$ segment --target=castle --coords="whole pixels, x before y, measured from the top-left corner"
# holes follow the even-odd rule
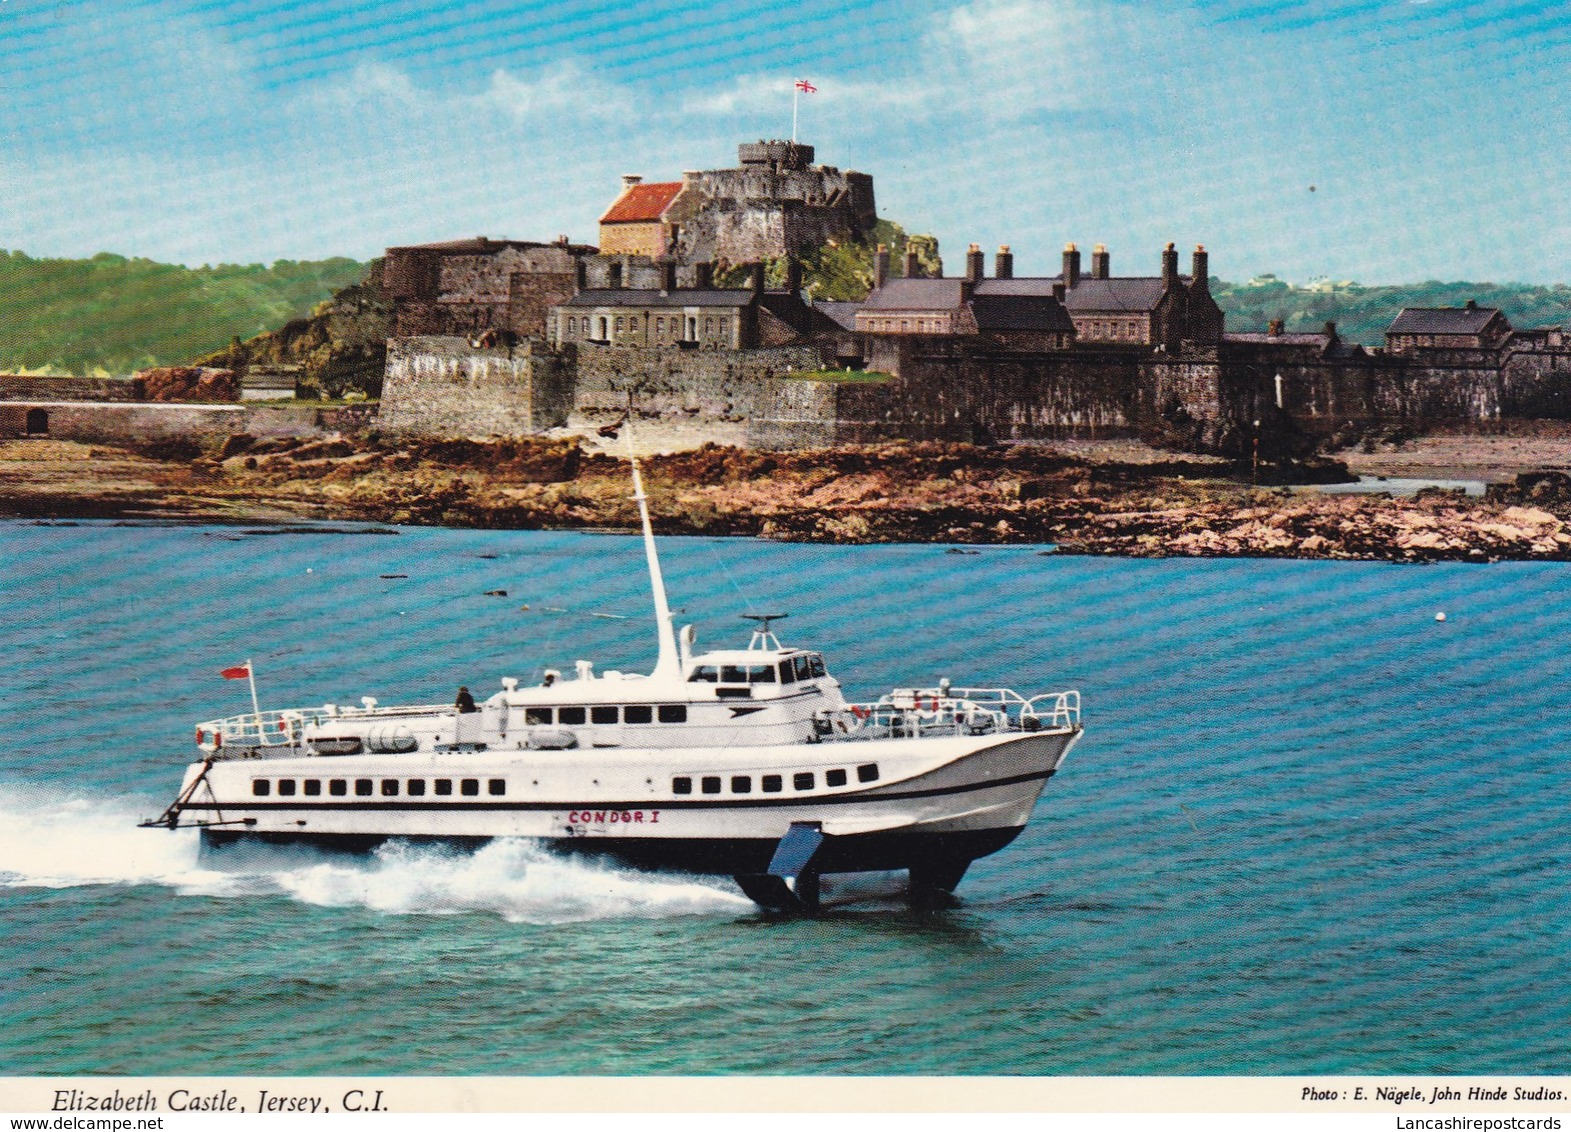
[[[1109,249],[1096,244],[1087,265],[1075,244],[1067,245],[1056,277],[1017,277],[1010,247],[999,247],[990,276],[980,247],[970,246],[960,276],[924,273],[911,250],[897,266],[882,246],[874,255],[873,287],[861,302],[814,302],[803,293],[800,259],[827,242],[866,241],[875,221],[872,177],[813,164],[813,147],[780,141],[744,144],[734,169],[684,173],[681,181],[651,183],[630,175],[600,220],[600,246],[479,240],[389,250],[384,279],[397,311],[380,417],[385,428],[416,433],[515,434],[602,427],[634,408],[656,430],[759,447],[793,447],[886,439],[1023,440],[1139,434],[1191,449],[1298,456],[1336,433],[1571,413],[1571,349],[1559,328],[1516,330],[1497,309],[1404,309],[1379,350],[1342,341],[1331,323],[1317,333],[1229,332],[1210,290],[1209,253],[1196,246],[1183,274],[1174,244],[1159,250],[1150,275],[1114,276]],[[786,261],[784,286],[766,287],[765,260]],[[741,286],[715,283],[741,265],[751,265]]]

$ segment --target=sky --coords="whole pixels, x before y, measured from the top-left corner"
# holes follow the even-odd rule
[[[596,0],[443,3],[426,0],[0,0],[0,246],[39,256],[83,256],[105,251],[189,264],[376,256],[386,246],[474,236],[595,242],[597,219],[618,192],[622,173],[673,181],[685,170],[732,166],[737,142],[791,135],[793,79],[808,78],[819,90],[800,98],[799,140],[816,145],[818,161],[873,174],[880,215],[939,238],[950,271],[961,269],[966,244],[1012,245],[1018,274],[1055,274],[1064,243],[1109,246],[1114,274],[1157,274],[1162,245],[1208,246],[1213,274],[1237,282],[1267,271],[1300,283],[1320,276],[1373,284],[1437,280],[1571,282],[1570,5],[1450,0],[1134,3],[1111,0],[730,0],[722,4]]]

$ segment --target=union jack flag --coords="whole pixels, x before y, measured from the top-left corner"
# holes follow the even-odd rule
[[[806,93],[814,93],[819,89],[806,79],[798,79],[795,83],[795,90]]]

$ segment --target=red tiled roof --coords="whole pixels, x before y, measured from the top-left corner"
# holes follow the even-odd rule
[[[683,182],[674,182],[637,184],[625,189],[601,219],[600,223],[631,222],[652,222],[660,220],[665,210],[683,187]]]

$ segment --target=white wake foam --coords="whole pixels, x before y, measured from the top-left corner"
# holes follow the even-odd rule
[[[740,894],[701,880],[641,873],[553,855],[532,840],[502,839],[472,852],[394,842],[366,856],[339,856],[296,847],[243,845],[204,857],[195,830],[138,829],[135,821],[158,806],[131,802],[66,797],[36,788],[0,785],[0,888],[155,884],[192,896],[226,897],[275,894],[322,907],[361,907],[389,914],[494,914],[513,922],[548,924],[606,919],[737,913],[753,906]]]

